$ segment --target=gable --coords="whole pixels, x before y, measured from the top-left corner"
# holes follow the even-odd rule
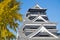
[[[40,27],[34,32],[27,36],[30,38],[34,37],[36,35],[40,32],[46,32],[52,36],[56,38],[58,38],[58,37],[50,32],[43,26]]]

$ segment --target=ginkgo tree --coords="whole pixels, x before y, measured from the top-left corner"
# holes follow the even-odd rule
[[[18,12],[20,8],[19,9],[20,5],[20,2],[18,2],[15,0],[0,0],[0,40],[6,40],[4,39],[9,40],[10,40],[10,39],[15,37],[15,36],[11,31],[10,33],[9,29],[7,28],[9,24],[10,26],[10,28],[14,30],[15,32],[17,27],[18,27],[18,23],[16,23],[17,20],[21,22],[22,20],[22,15]]]

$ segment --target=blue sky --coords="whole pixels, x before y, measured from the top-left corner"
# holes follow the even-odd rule
[[[38,0],[38,3],[41,7],[46,8],[47,8],[47,11],[46,12],[50,21],[52,22],[56,22],[57,24],[57,29],[60,30],[60,0]],[[36,3],[36,1],[34,0],[20,0],[22,3],[20,12],[23,16],[24,17],[28,9],[35,5]]]

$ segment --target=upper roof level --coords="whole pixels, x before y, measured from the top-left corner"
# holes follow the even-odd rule
[[[34,7],[31,8],[34,9],[42,9],[44,8],[40,7],[37,3]]]
[[[46,11],[48,9],[44,8],[43,8],[37,4],[36,5],[29,9],[28,12],[33,12],[40,11],[38,12],[42,11]]]

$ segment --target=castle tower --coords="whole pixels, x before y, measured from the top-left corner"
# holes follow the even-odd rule
[[[37,3],[35,6],[29,9],[28,10],[26,14],[26,16],[24,20],[23,21],[23,26],[20,30],[19,35],[20,33],[19,38],[19,40],[60,40],[58,35],[57,34],[56,23],[52,22],[50,22],[47,15],[46,16],[46,11],[47,9],[40,7]]]

